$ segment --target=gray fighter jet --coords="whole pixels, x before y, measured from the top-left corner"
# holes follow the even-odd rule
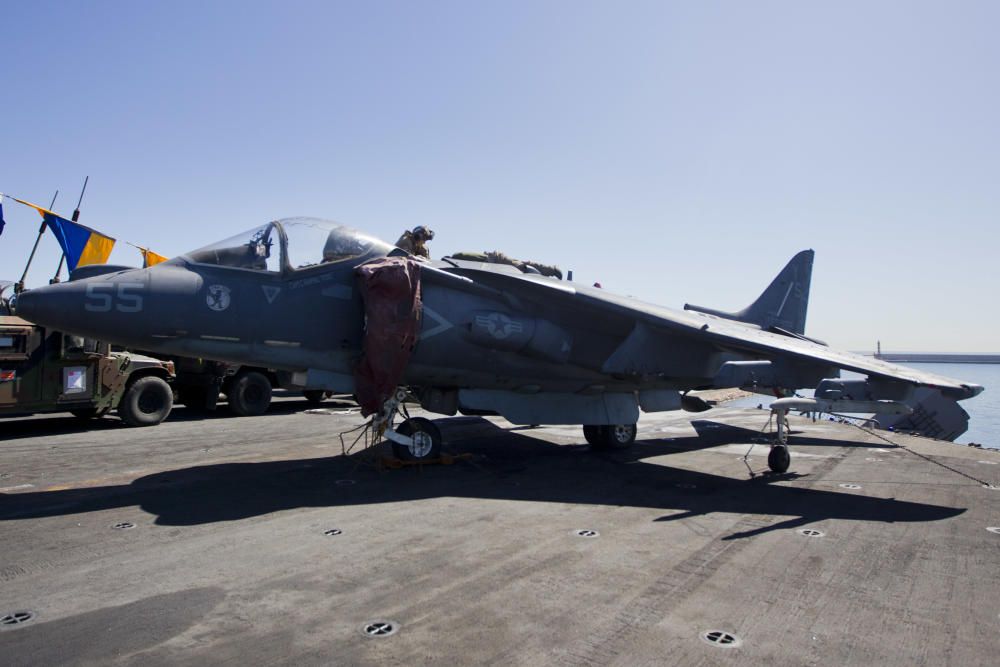
[[[789,409],[915,414],[905,402],[923,390],[952,405],[981,393],[982,387],[836,350],[804,335],[813,252],[797,254],[755,303],[738,314],[693,306],[677,311],[509,266],[448,259],[435,262],[418,261],[403,251],[348,227],[311,218],[279,220],[150,268],[121,270],[109,266],[81,267],[70,282],[24,291],[14,301],[17,314],[40,324],[163,354],[208,358],[291,371],[302,385],[355,394],[364,410],[403,458],[437,457],[441,436],[431,420],[405,417],[396,429],[392,424],[406,398],[418,400],[427,411],[443,414],[499,414],[515,424],[578,424],[593,447],[627,446],[634,440],[640,411],[699,410],[709,407],[688,390],[737,386],[789,397],[798,388],[815,388],[815,399],[786,398]],[[769,464],[778,473],[788,469],[788,450],[782,437],[772,448]],[[841,368],[866,376],[857,380],[837,380]],[[923,418],[925,433],[943,428]]]

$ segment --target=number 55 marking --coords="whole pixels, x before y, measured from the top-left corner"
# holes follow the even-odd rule
[[[104,312],[110,312],[113,308],[119,312],[126,313],[135,313],[143,311],[143,298],[140,291],[145,287],[142,283],[135,283],[101,284],[88,284],[86,291],[87,301],[84,306],[86,311],[99,313]]]

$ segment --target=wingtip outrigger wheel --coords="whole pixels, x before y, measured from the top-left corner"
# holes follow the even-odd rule
[[[768,466],[774,473],[781,474],[786,473],[790,465],[790,454],[787,445],[783,444],[773,444],[768,456]]]
[[[787,445],[789,425],[787,419],[787,409],[783,406],[776,407],[772,404],[772,409],[776,423],[776,428],[775,441],[772,445],[768,457],[768,466],[774,473],[781,474],[786,473],[790,465],[790,453]]]

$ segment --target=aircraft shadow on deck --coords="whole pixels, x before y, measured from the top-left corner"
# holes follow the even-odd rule
[[[808,488],[774,485],[768,481],[789,479],[788,475],[737,479],[648,462],[642,460],[732,442],[746,442],[746,429],[710,428],[711,436],[639,441],[629,450],[595,454],[585,446],[560,445],[505,430],[477,417],[439,420],[450,449],[475,454],[475,462],[379,472],[344,456],[270,462],[205,465],[155,473],[122,485],[0,495],[0,520],[17,520],[84,513],[134,505],[155,516],[157,526],[184,526],[233,521],[296,508],[371,505],[443,497],[639,507],[673,512],[654,521],[669,521],[717,513],[787,516],[784,521],[724,538],[736,539],[831,519],[889,522],[926,522],[947,519],[963,513],[965,509]],[[342,478],[356,481],[350,486],[335,483]]]
[[[698,434],[698,444],[689,448],[708,448],[724,444],[739,443],[752,443],[768,447],[773,437],[773,433],[765,430],[751,429],[711,420],[692,420],[691,425]],[[803,431],[793,427],[788,431],[789,445],[793,450],[797,446],[837,446],[850,447],[855,446],[868,447],[877,446],[866,443],[855,444],[849,441],[840,440],[832,441],[826,438],[803,436]],[[881,443],[877,447],[883,448],[895,446]]]

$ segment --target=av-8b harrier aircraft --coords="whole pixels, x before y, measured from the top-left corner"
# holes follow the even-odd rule
[[[404,251],[337,223],[299,217],[274,222],[143,270],[98,265],[79,268],[70,282],[23,291],[13,303],[18,315],[47,326],[158,353],[215,359],[294,372],[300,384],[354,395],[379,432],[392,441],[397,455],[411,460],[438,456],[441,434],[431,420],[402,415],[399,403],[412,396],[430,413],[498,414],[515,424],[578,424],[593,447],[628,446],[635,438],[640,411],[701,410],[708,406],[687,391],[736,386],[790,397],[795,389],[814,388],[816,399],[784,398],[799,409],[906,414],[910,430],[942,435],[931,411],[919,409],[921,391],[968,417],[955,402],[978,395],[983,387],[836,350],[804,335],[813,252],[799,252],[753,305],[735,314],[687,305],[681,312],[531,272],[530,266],[516,267],[446,258],[436,262],[418,261]],[[772,446],[768,465],[777,472],[788,470],[789,454],[783,437]],[[863,380],[837,380],[841,369],[863,374]],[[267,382],[250,374],[240,380],[252,385]],[[953,437],[966,429],[948,425]]]

